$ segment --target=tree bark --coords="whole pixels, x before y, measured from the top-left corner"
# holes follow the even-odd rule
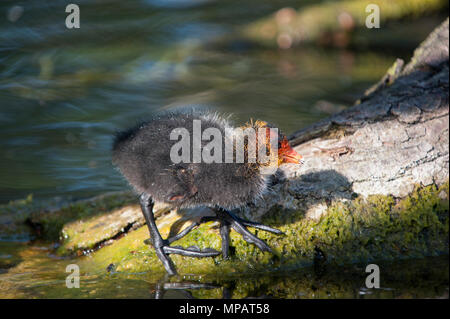
[[[332,201],[341,200],[349,200],[360,195],[365,196],[377,194],[403,197],[411,193],[416,185],[443,184],[449,177],[449,33],[449,20],[447,19],[417,48],[411,61],[403,68],[403,61],[398,59],[379,83],[370,89],[366,93],[354,106],[293,134],[289,138],[297,151],[304,156],[306,163],[301,167],[293,165],[282,167],[279,175],[271,189],[261,201],[244,209],[246,217],[259,218],[274,207],[290,210],[305,209],[308,217],[318,218]]]

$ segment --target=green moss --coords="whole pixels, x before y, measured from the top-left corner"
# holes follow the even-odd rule
[[[107,213],[116,208],[135,202],[136,196],[127,192],[119,192],[117,193],[110,193],[92,198],[92,199],[73,202],[59,198],[45,201],[34,201],[31,194],[25,199],[12,202],[6,205],[0,205],[0,236],[6,236],[13,235],[23,231],[30,235],[30,233],[41,239],[52,241],[59,241],[62,229],[65,225],[73,221],[80,221],[88,219],[95,216]]]
[[[32,222],[41,224],[41,238],[48,240],[59,240],[63,226],[72,221],[78,221],[87,219],[97,215],[103,214],[107,212],[135,201],[135,195],[128,193],[114,193],[96,197],[90,200],[75,202],[61,208],[61,209],[51,212],[38,212],[32,215]]]
[[[30,227],[31,216],[35,213],[53,210],[67,203],[61,198],[56,198],[44,201],[34,201],[32,193],[25,198],[18,200],[12,201],[7,204],[0,205],[0,238],[6,240],[28,240],[32,237],[32,230]]]
[[[339,202],[332,204],[320,220],[304,219],[304,212],[270,212],[262,222],[277,227],[286,234],[282,237],[265,232],[252,230],[275,250],[275,254],[264,253],[242,240],[241,236],[232,231],[231,236],[232,244],[235,248],[235,255],[229,260],[224,260],[220,257],[198,259],[174,255],[172,258],[180,274],[193,274],[210,277],[231,277],[245,273],[253,274],[292,269],[312,264],[318,249],[324,254],[329,264],[338,264],[430,256],[448,253],[448,182],[440,187],[432,186],[417,188],[409,197],[398,200],[390,196],[377,195],[366,198],[357,198],[349,202]],[[130,233],[113,244],[94,253],[85,260],[104,270],[110,263],[114,263],[118,272],[149,272],[164,275],[164,270],[152,248],[142,243],[149,235],[145,226],[138,230]],[[193,245],[203,248],[209,247],[220,250],[220,236],[213,222],[202,225],[174,244],[186,247]]]
[[[58,254],[62,255],[75,254],[79,254],[85,251],[91,250],[109,240],[117,237],[133,228],[137,227],[145,223],[139,204],[121,206],[116,209],[106,209],[103,213],[88,217],[83,220],[77,220],[64,224],[61,233],[62,240],[61,245],[58,249]]]

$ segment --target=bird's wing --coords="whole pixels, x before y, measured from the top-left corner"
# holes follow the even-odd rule
[[[196,195],[198,191],[198,189],[195,184],[194,180],[195,174],[195,168],[190,165],[188,166],[181,166],[181,165],[174,168],[173,173],[177,181],[178,186],[180,186],[177,191],[170,195],[169,200],[176,202],[183,201]]]

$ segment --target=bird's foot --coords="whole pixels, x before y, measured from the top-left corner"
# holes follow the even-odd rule
[[[146,244],[152,244],[155,250],[158,257],[161,261],[169,274],[174,275],[176,274],[176,271],[172,261],[168,255],[171,254],[177,254],[189,257],[203,258],[206,257],[213,257],[221,254],[221,252],[210,248],[201,249],[196,246],[192,246],[185,248],[178,246],[169,246],[170,240],[163,240],[156,245],[152,242],[151,238],[145,241]]]
[[[175,246],[173,247],[169,246],[172,242],[184,236],[192,230],[197,225],[194,224],[175,236],[165,240],[161,236],[156,225],[153,213],[153,201],[149,195],[144,193],[140,197],[140,202],[143,214],[145,218],[151,237],[150,241],[153,246],[158,257],[160,259],[169,275],[177,275],[176,269],[172,261],[168,255],[171,254],[178,254],[190,257],[210,257],[219,255],[220,252],[209,248],[202,250],[194,246],[187,248],[183,248],[179,246]]]
[[[216,209],[217,218],[220,222],[220,232],[222,240],[222,253],[224,258],[228,258],[229,256],[230,239],[229,234],[231,228],[240,234],[241,234],[244,240],[257,246],[261,251],[265,251],[273,253],[273,251],[265,242],[254,235],[251,232],[250,233],[246,227],[251,227],[259,229],[277,234],[284,234],[280,230],[258,223],[244,220],[235,215],[229,211],[221,208]]]
[[[187,248],[184,248],[180,246],[164,246],[163,248],[165,253],[168,254],[179,254],[184,256],[201,258],[202,257],[213,257],[218,255],[222,253],[218,251],[211,248],[200,249],[199,247],[195,246],[191,246]]]

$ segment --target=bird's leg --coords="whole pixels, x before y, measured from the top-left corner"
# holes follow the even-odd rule
[[[215,211],[216,211],[217,219],[221,221],[221,226],[220,231],[222,239],[222,253],[224,258],[228,258],[230,241],[229,238],[229,231],[231,227],[237,232],[242,235],[244,240],[257,246],[260,250],[264,251],[273,252],[271,248],[263,241],[257,237],[247,230],[245,226],[252,227],[271,232],[278,234],[282,234],[282,232],[276,229],[257,223],[244,220],[236,216],[231,212],[220,207],[217,207]]]
[[[153,207],[154,203],[151,197],[148,194],[144,193],[140,196],[140,205],[150,233],[152,243],[155,249],[156,254],[163,264],[169,275],[175,275],[176,271],[172,261],[167,255],[170,254],[178,254],[190,257],[210,257],[219,255],[221,253],[213,249],[207,249],[201,250],[196,247],[191,247],[184,249],[178,246],[172,247],[169,246],[170,243],[184,236],[195,227],[195,225],[168,240],[164,240],[161,236],[157,227],[153,213]]]
[[[235,215],[234,215],[230,212],[238,222],[242,223],[244,226],[251,227],[274,233],[279,235],[284,234],[283,232],[279,230],[265,225],[260,223],[249,221],[242,219],[239,217]]]
[[[228,259],[229,258],[230,244],[230,223],[225,220],[220,222],[220,233],[222,241],[222,255],[224,259]]]
[[[203,223],[210,222],[208,221],[213,221],[217,220],[217,218],[212,216],[205,216],[201,218],[200,221],[194,222],[179,233],[178,234],[168,238],[167,240],[169,243],[169,244],[175,241],[180,239],[185,236],[196,227]]]
[[[140,196],[140,203],[143,214],[150,233],[152,243],[154,247],[156,254],[163,264],[167,272],[171,275],[175,275],[176,271],[172,261],[166,254],[163,249],[165,243],[160,234],[155,221],[153,210],[154,203],[151,197],[148,194],[144,193]]]
[[[175,235],[171,237],[167,238],[167,240],[169,244],[182,238],[185,236],[196,227],[201,223],[197,222],[193,222],[190,226],[187,227],[182,231],[176,235]]]

